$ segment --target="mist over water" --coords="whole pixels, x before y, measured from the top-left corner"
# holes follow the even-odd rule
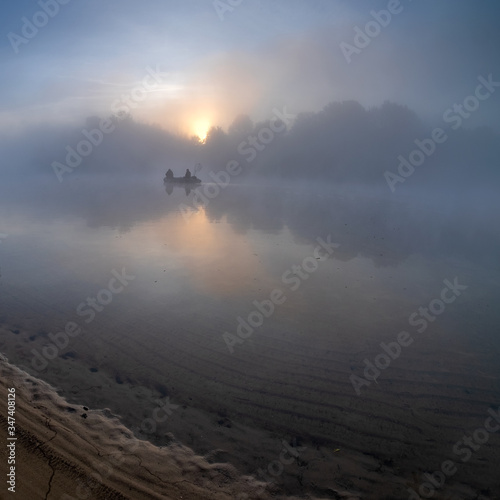
[[[434,444],[426,451],[438,464],[462,421],[471,426],[498,391],[499,312],[495,306],[500,285],[498,203],[494,186],[498,175],[491,162],[498,144],[494,131],[466,131],[427,157],[422,167],[400,171],[393,159],[391,168],[400,181],[386,180],[387,159],[400,150],[400,136],[421,137],[419,125],[396,124],[397,137],[383,130],[387,142],[369,146],[378,123],[392,121],[387,117],[374,119],[373,113],[395,112],[418,122],[409,111],[395,105],[368,112],[355,103],[334,104],[318,114],[299,118],[288,128],[279,120],[254,125],[247,117],[238,117],[229,131],[213,128],[204,143],[176,136],[129,119],[117,123],[117,130],[74,168],[53,169],[46,161],[57,148],[46,144],[42,162],[22,155],[8,157],[20,169],[8,171],[0,190],[2,241],[0,295],[7,334],[0,347],[11,361],[56,386],[69,401],[97,408],[112,408],[137,435],[165,447],[171,434],[203,456],[223,447],[225,461],[248,473],[259,470],[262,453],[272,457],[274,443],[280,435],[317,448],[323,457],[321,472],[306,472],[306,476],[327,488],[336,463],[334,449],[343,448],[386,462],[396,455],[406,473],[414,469],[422,433]],[[154,410],[154,397],[167,397],[182,409],[153,433],[137,423]],[[166,167],[181,177],[186,167],[202,180],[202,184],[164,184]],[[293,468],[283,476],[282,489],[288,494],[311,491],[295,484],[299,473]],[[469,466],[462,484],[480,484],[484,479],[476,465]],[[248,428],[263,434],[260,440],[248,442]],[[418,418],[419,425],[409,423],[408,410]],[[68,142],[77,151],[77,132]],[[480,160],[471,169],[468,154]],[[151,400],[143,401],[142,391],[151,391]],[[360,481],[361,488],[368,488],[369,476]],[[307,460],[318,458],[312,450]]]
[[[71,404],[110,411],[138,437],[176,453],[176,446],[190,447],[204,464],[225,464],[236,482],[250,475],[265,483],[261,490],[281,498],[435,498],[494,499],[498,493],[499,431],[476,431],[499,406],[500,201],[498,196],[500,145],[500,72],[496,55],[498,4],[486,0],[478,7],[461,1],[432,4],[382,1],[368,7],[362,2],[241,2],[221,12],[214,2],[112,2],[106,8],[94,0],[82,4],[57,2],[58,12],[25,43],[8,36],[13,54],[3,53],[6,74],[19,75],[2,84],[0,118],[0,351],[14,364],[51,384]],[[11,34],[33,18],[21,1],[0,24]],[[177,406],[167,420],[150,422],[160,399]],[[443,462],[452,459],[459,472],[445,473]],[[283,449],[294,459],[285,464]],[[170,168],[175,182],[164,177]]]
[[[75,315],[76,306],[105,285],[109,274],[123,268],[137,278],[102,314],[111,322],[104,335],[120,336],[120,326],[132,310],[141,319],[143,309],[158,317],[157,329],[168,340],[170,320],[195,331],[214,352],[229,356],[222,332],[235,333],[239,316],[245,317],[254,309],[253,302],[267,299],[275,287],[287,292],[287,301],[253,334],[249,343],[257,346],[283,329],[292,338],[300,334],[335,342],[340,323],[343,338],[366,349],[377,345],[377,337],[406,327],[408,316],[417,305],[431,299],[444,279],[457,276],[469,286],[468,305],[477,300],[482,320],[472,331],[464,326],[479,314],[473,305],[462,307],[463,323],[454,338],[471,346],[476,334],[490,345],[498,342],[492,328],[497,317],[493,302],[499,282],[497,214],[499,200],[472,189],[467,197],[460,193],[415,189],[400,196],[379,188],[316,182],[265,182],[260,178],[219,187],[219,195],[194,208],[193,198],[218,186],[205,183],[193,190],[188,186],[165,187],[160,176],[101,175],[70,176],[63,187],[48,175],[14,181],[2,187],[2,229],[9,235],[2,245],[2,288],[6,305],[13,289],[38,313],[32,316],[38,327],[50,331],[71,319],[84,320]],[[327,260],[312,266],[296,291],[292,279],[301,273],[289,272],[287,284],[282,276],[311,255],[319,237],[339,245]],[[30,343],[14,354],[18,361],[29,366]],[[133,338],[140,339],[146,328],[138,324]],[[439,321],[441,329],[454,315],[445,315]],[[78,352],[79,344],[90,342],[82,337],[71,348]],[[211,317],[216,323],[207,329],[206,321]],[[192,317],[203,318],[203,328]],[[248,345],[237,346],[244,352]]]

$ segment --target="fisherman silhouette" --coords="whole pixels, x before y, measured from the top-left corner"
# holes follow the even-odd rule
[[[166,173],[166,178],[170,179],[173,178],[173,173],[171,169],[169,168]]]
[[[191,177],[191,173],[189,169],[187,169],[184,177],[187,179],[190,179]]]

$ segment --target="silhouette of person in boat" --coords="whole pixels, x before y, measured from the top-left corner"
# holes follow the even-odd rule
[[[198,184],[202,181],[194,175],[192,175],[189,169],[186,169],[186,174],[182,177],[175,177],[171,169],[169,168],[165,175],[164,182],[168,184],[172,183],[183,184]]]

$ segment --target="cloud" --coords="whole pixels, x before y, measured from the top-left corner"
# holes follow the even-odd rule
[[[0,128],[45,121],[77,121],[92,114],[109,115],[112,102],[142,79],[148,66],[159,66],[170,75],[161,91],[154,92],[132,112],[136,118],[189,134],[200,128],[200,123],[219,124],[226,128],[238,114],[247,113],[257,120],[268,118],[274,107],[286,105],[295,112],[319,110],[330,101],[355,99],[367,106],[379,105],[386,100],[400,102],[431,118],[436,118],[457,99],[463,98],[478,74],[500,73],[496,49],[500,43],[500,36],[496,24],[499,8],[496,2],[486,0],[477,6],[463,0],[434,3],[401,2],[404,8],[348,65],[340,48],[341,41],[352,43],[355,25],[361,28],[372,19],[371,11],[387,8],[387,2],[318,2],[314,9],[304,0],[244,3],[221,23],[209,2],[201,9],[195,9],[196,2],[166,3],[150,0],[141,5],[128,1],[103,6],[93,1],[84,5],[71,5],[17,57],[5,51],[5,71],[10,77],[1,84],[3,109],[0,113]],[[475,124],[496,124],[500,106],[499,99],[474,116]],[[3,23],[6,30],[14,29],[29,9],[26,5],[23,10],[13,10]],[[94,20],[96,11],[100,14],[98,22]]]

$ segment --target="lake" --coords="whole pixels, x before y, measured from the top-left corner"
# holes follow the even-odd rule
[[[283,440],[302,453],[295,462],[283,466],[275,480],[286,493],[327,495],[333,480],[367,493],[376,485],[397,496],[421,485],[423,472],[438,470],[445,459],[455,460],[460,471],[448,481],[477,488],[490,483],[499,460],[499,435],[491,435],[464,467],[466,452],[455,443],[482,425],[491,409],[500,406],[498,301],[500,280],[498,208],[496,197],[474,192],[451,195],[407,190],[394,194],[374,189],[318,183],[267,183],[255,181],[230,185],[194,209],[194,192],[178,186],[166,190],[160,177],[73,176],[60,183],[48,176],[6,181],[0,189],[1,350],[10,361],[54,385],[68,400],[94,408],[108,408],[140,436],[164,447],[177,440],[211,461],[230,461],[244,474],[257,474],[279,455]],[[156,408],[167,405],[166,417],[159,418]]]

